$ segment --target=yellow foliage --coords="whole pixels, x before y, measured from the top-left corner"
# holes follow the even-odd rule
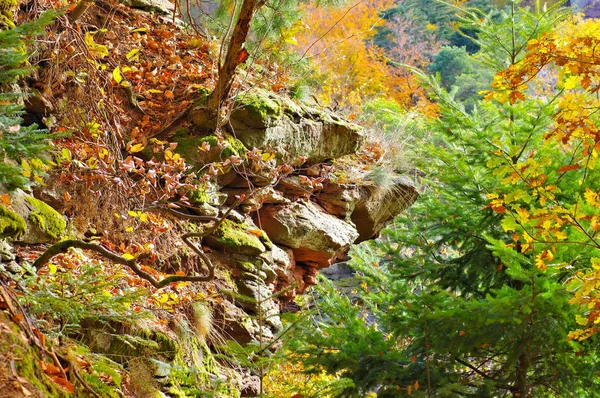
[[[432,114],[434,108],[424,95],[414,95],[420,88],[413,75],[390,65],[389,59],[384,52],[366,41],[376,33],[376,28],[384,23],[379,12],[393,6],[394,2],[390,0],[376,0],[367,2],[352,3],[341,8],[307,6],[307,10],[310,20],[301,22],[304,29],[294,30],[294,37],[301,52],[312,59],[317,69],[326,75],[322,90],[318,95],[320,101],[326,104],[334,104],[351,110],[355,110],[376,97],[382,96],[390,98],[409,108],[417,106],[425,110],[425,113]]]
[[[303,373],[304,369],[301,363],[291,360],[284,363],[280,363],[270,368],[263,381],[267,398],[275,398],[300,396],[304,398],[329,398],[332,396],[323,393],[324,389],[337,379],[335,376],[330,376],[324,372],[317,374],[307,374]]]

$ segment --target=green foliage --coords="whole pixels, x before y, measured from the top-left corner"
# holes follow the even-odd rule
[[[394,226],[384,231],[379,241],[362,244],[353,251],[351,264],[358,274],[354,290],[340,295],[333,284],[322,284],[316,291],[312,317],[301,324],[288,343],[309,371],[326,371],[352,380],[356,384],[337,396],[357,397],[372,393],[380,397],[471,397],[524,396],[546,397],[563,396],[594,397],[600,387],[600,381],[593,372],[599,364],[597,335],[579,343],[568,339],[568,333],[577,327],[576,317],[582,310],[570,304],[571,295],[565,281],[573,272],[561,267],[543,269],[537,266],[537,251],[525,251],[512,234],[517,221],[503,214],[508,211],[492,200],[498,192],[517,194],[508,179],[493,170],[499,152],[508,153],[515,163],[528,158],[535,149],[537,156],[555,165],[569,164],[570,152],[544,140],[544,134],[553,122],[554,107],[536,97],[513,104],[478,100],[471,113],[432,78],[424,77],[439,105],[440,116],[424,123],[432,138],[416,149],[417,167],[432,177],[424,181],[426,188],[417,203],[397,220]],[[484,55],[490,74],[520,58],[528,40],[549,30],[561,17],[554,12],[534,14],[514,9],[510,17],[496,22],[473,13],[471,23],[481,31],[477,43],[490,52]],[[553,254],[555,263],[571,263],[583,257],[598,256],[596,248],[577,255],[571,245],[562,245]],[[579,183],[566,179],[561,183],[561,195],[575,195]]]
[[[0,30],[0,184],[10,189],[28,185],[28,181],[22,173],[22,169],[18,164],[21,159],[28,159],[40,157],[49,149],[48,141],[58,135],[49,135],[46,131],[38,129],[36,125],[28,126],[21,126],[23,109],[22,99],[24,96],[15,85],[17,79],[32,71],[27,64],[28,54],[25,49],[32,37],[44,34],[44,27],[51,23],[59,12],[53,10],[42,14],[38,20],[7,30]]]
[[[441,50],[434,58],[427,71],[433,74],[439,73],[441,80],[441,84],[444,88],[448,89],[455,84],[457,76],[464,74],[470,74],[473,70],[472,64],[464,47],[445,46]]]
[[[83,320],[107,323],[113,321],[128,323],[135,319],[147,316],[146,312],[137,312],[133,310],[132,304],[148,293],[142,289],[116,289],[122,275],[106,276],[101,265],[86,263],[77,270],[60,270],[54,265],[49,265],[49,274],[29,276],[27,273],[23,278],[23,282],[26,293],[22,299],[29,312],[40,318],[44,329],[55,334],[64,336],[79,331]]]

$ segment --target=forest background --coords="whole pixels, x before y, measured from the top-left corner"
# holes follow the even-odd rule
[[[489,1],[439,2],[378,0],[336,5],[279,3],[258,9],[237,65],[246,71],[249,84],[329,108],[365,126],[370,138],[363,156],[375,158],[367,177],[379,186],[390,185],[392,173],[405,173],[420,185],[420,199],[375,240],[355,247],[349,256],[355,279],[337,285],[322,278],[317,287],[297,299],[303,310],[289,316],[278,353],[267,355],[261,341],[228,353],[230,363],[255,369],[261,377],[260,395],[299,397],[510,396],[517,397],[594,396],[599,388],[597,336],[600,308],[599,185],[595,170],[600,140],[597,115],[600,84],[596,46],[600,40],[598,21],[581,17],[559,2]],[[9,188],[43,184],[52,167],[66,167],[76,180],[111,155],[95,148],[76,152],[75,147],[86,142],[64,137],[68,130],[43,119],[53,136],[22,120],[18,90],[4,90],[0,111],[3,133],[0,147],[7,160],[2,166],[2,183]],[[43,281],[23,275],[22,304],[45,325],[39,328],[60,343],[72,333],[65,328],[81,329],[89,300],[77,307],[43,295],[65,284],[64,275],[51,268]],[[100,357],[82,354],[79,382],[59,369],[44,371],[70,394],[82,388],[101,396],[112,396],[114,385],[126,384],[127,370]],[[10,24],[13,18],[28,20],[28,14],[9,6],[1,39],[15,51],[3,54],[3,88],[27,72],[23,42],[57,17],[49,14],[19,29]],[[200,36],[227,37],[232,25],[227,15],[233,5],[225,2],[193,24]],[[97,309],[111,307],[114,318],[133,318],[137,291],[128,296],[112,293]],[[131,133],[128,141],[107,142],[103,148],[120,147],[134,154],[144,148],[143,134]],[[182,299],[175,293],[153,295],[156,303],[176,306]],[[135,76],[114,67],[111,74],[118,87]],[[107,48],[85,34],[87,49],[101,55]],[[219,54],[218,39],[207,45],[203,39],[189,46],[205,46],[206,53]],[[87,124],[81,130],[84,136],[97,138],[99,126]],[[98,286],[94,270],[87,270],[85,283]],[[120,247],[129,261],[136,254],[133,245]],[[165,176],[177,163],[172,161],[160,166]],[[133,179],[128,194],[142,191]],[[163,91],[158,103],[178,93]],[[134,212],[129,217],[140,220],[148,215]],[[43,153],[54,153],[54,161],[45,160]],[[98,294],[86,286],[86,295]]]

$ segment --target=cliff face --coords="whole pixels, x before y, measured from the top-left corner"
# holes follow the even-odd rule
[[[43,325],[23,313],[6,294],[19,288],[12,278],[46,248],[38,245],[67,237],[84,239],[140,260],[146,270],[160,280],[162,272],[193,275],[203,273],[197,256],[181,243],[181,234],[215,228],[198,243],[215,266],[215,278],[207,283],[174,283],[159,291],[140,281],[127,269],[114,273],[123,267],[91,252],[72,251],[57,258],[50,271],[38,270],[51,281],[58,269],[91,278],[81,264],[100,264],[115,285],[108,296],[141,284],[149,289],[144,302],[151,319],[98,321],[99,316],[77,318],[78,327],[58,339],[49,338],[61,353],[56,361],[67,367],[76,365],[74,347],[61,346],[64,337],[74,338],[84,362],[73,376],[15,365],[13,375],[0,380],[0,386],[25,377],[24,389],[38,395],[45,394],[36,385],[66,380],[54,395],[70,395],[77,389],[95,389],[88,380],[100,366],[89,358],[95,355],[110,357],[116,374],[100,380],[126,396],[203,396],[201,390],[222,397],[257,395],[259,382],[248,364],[229,365],[213,356],[234,341],[241,347],[257,342],[268,347],[284,329],[279,314],[293,307],[294,298],[316,282],[317,272],[343,258],[352,244],[376,237],[385,224],[415,201],[418,195],[414,184],[404,176],[393,177],[391,186],[378,187],[365,176],[372,159],[357,157],[366,138],[361,127],[325,110],[292,101],[284,95],[252,87],[237,96],[225,131],[205,133],[201,114],[192,110],[174,123],[161,123],[161,113],[143,114],[123,95],[103,98],[101,113],[108,109],[126,116],[116,132],[100,131],[93,119],[84,121],[84,129],[65,142],[57,143],[63,168],[69,166],[70,175],[59,168],[36,193],[10,192],[0,211],[1,261],[6,284],[3,308],[13,319],[2,319],[3,324],[15,323],[35,333],[52,335],[55,313],[38,311],[36,316],[48,319]],[[152,207],[140,201],[139,179],[155,177],[147,167],[163,162],[173,168],[174,160],[183,162],[180,173],[198,178],[194,183],[179,181],[177,199]],[[61,93],[56,90],[63,83],[57,81],[52,92],[42,92],[37,103],[58,104],[67,97],[68,109],[61,105],[29,109],[60,126],[71,127],[74,109],[87,110],[91,96],[68,96],[69,90],[81,90],[76,80]],[[161,75],[160,65],[153,70],[146,60],[146,67],[130,65],[128,77],[133,91],[154,93],[137,80],[137,72]],[[134,22],[147,24],[145,42],[152,43],[152,34],[171,36],[140,12]],[[95,162],[74,163],[75,151],[99,151],[102,155]],[[177,174],[169,170],[147,191],[168,188]],[[150,141],[139,132],[140,126],[150,130],[154,119],[158,123]],[[189,88],[181,88],[181,107],[190,105]],[[56,78],[55,71],[40,69],[38,76]],[[173,103],[162,116],[173,116],[179,105]],[[97,173],[102,161],[114,175]],[[111,170],[110,151],[125,150],[125,155],[115,153]],[[164,56],[170,49],[162,46],[154,56]],[[170,149],[150,151],[152,141],[155,149],[168,143]],[[147,97],[142,107],[155,106]],[[25,309],[37,307],[25,299]],[[31,321],[26,325],[20,324],[24,315]],[[106,65],[119,60],[102,58]],[[107,370],[95,372],[106,376]]]

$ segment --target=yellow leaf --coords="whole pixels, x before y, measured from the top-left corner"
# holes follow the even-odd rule
[[[117,84],[120,84],[123,80],[123,78],[121,74],[120,67],[118,66],[114,68],[112,74],[113,78]]]
[[[131,227],[127,227],[126,230],[126,232],[133,232],[134,230],[134,228],[130,226]],[[124,255],[123,257],[125,257]]]
[[[124,259],[130,261],[128,260],[133,260],[135,258],[132,254],[128,253],[123,254],[122,256]]]
[[[134,153],[142,151],[145,147],[143,144],[139,143],[134,145],[129,149],[130,154],[131,153]]]
[[[275,154],[271,152],[267,152],[262,154],[261,159],[264,161],[269,161],[275,158]]]
[[[136,48],[134,48],[126,54],[126,56],[127,60],[132,61],[134,61],[138,59],[139,58],[139,54],[140,49]]]
[[[57,271],[57,267],[56,265],[52,263],[48,263],[49,274],[52,275],[56,273]]]
[[[516,209],[516,211],[520,218],[521,223],[526,224],[529,220],[530,213],[525,209],[520,207]]]
[[[565,90],[570,90],[575,88],[582,79],[582,76],[576,75],[572,75],[574,76],[570,76],[565,80],[564,85]]]
[[[597,204],[597,193],[593,191],[588,188],[586,188],[584,195],[586,202],[593,206],[596,206]]]
[[[562,231],[558,230],[559,231],[555,231],[554,234],[557,240],[565,240],[567,239],[567,235]]]

